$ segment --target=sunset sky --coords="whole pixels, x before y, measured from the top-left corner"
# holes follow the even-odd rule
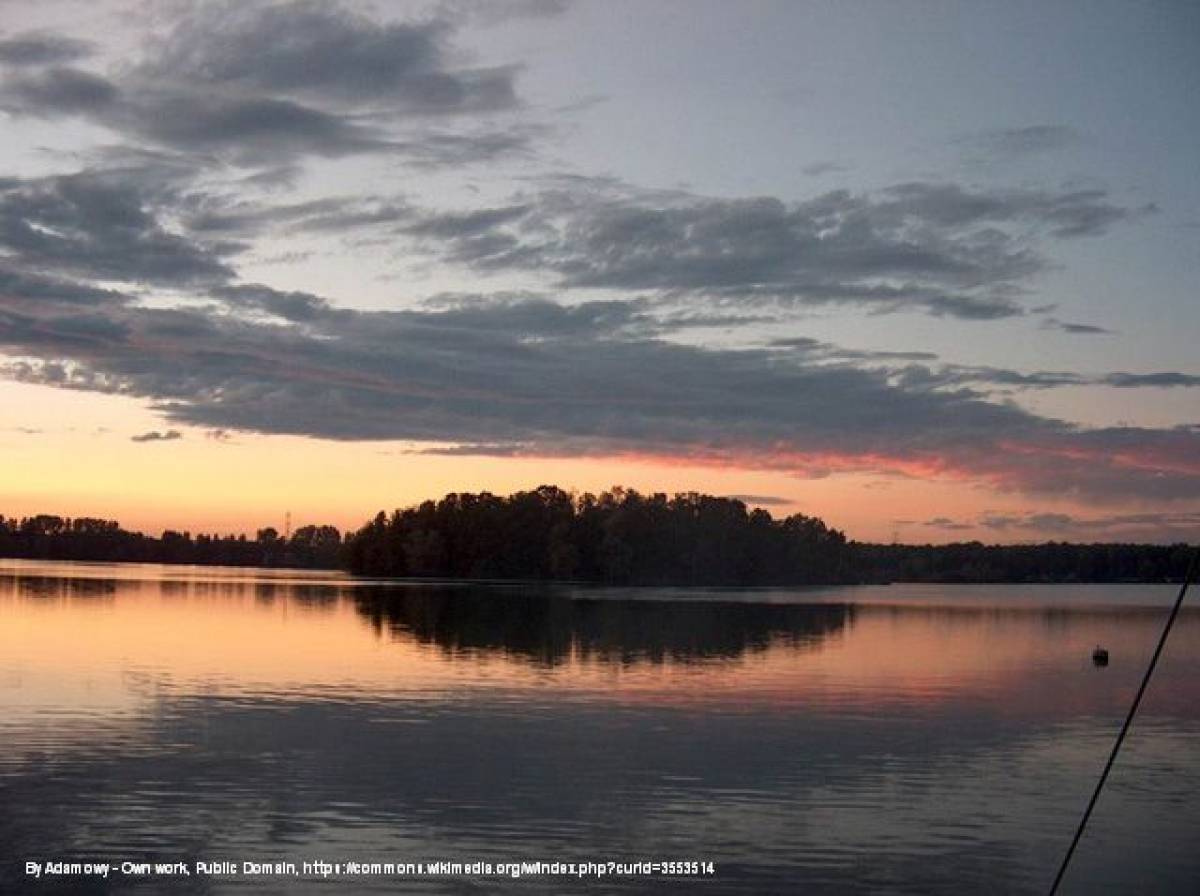
[[[102,515],[143,530],[239,531],[310,522],[355,527],[372,514],[455,490],[508,492],[549,482],[582,492],[612,486],[736,495],[775,514],[813,513],[855,538],[890,542],[1200,539],[1200,102],[1200,5],[1189,2],[840,3],[547,0],[275,4],[0,0],[0,514]]]

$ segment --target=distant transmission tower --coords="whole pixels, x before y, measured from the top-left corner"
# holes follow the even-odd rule
[[[284,537],[285,541],[290,540],[291,514],[289,510],[285,514],[285,530]]]

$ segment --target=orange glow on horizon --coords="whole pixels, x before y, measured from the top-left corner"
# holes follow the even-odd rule
[[[776,516],[800,512],[821,518],[853,539],[869,541],[943,542],[975,537],[990,541],[1031,541],[1030,533],[981,528],[945,530],[922,525],[931,518],[977,519],[984,513],[1056,512],[1086,518],[1096,511],[1072,499],[1036,500],[955,468],[938,458],[900,460],[870,453],[852,456],[778,451],[766,460],[703,450],[675,457],[629,452],[602,457],[485,457],[419,453],[410,442],[337,442],[303,437],[236,433],[215,439],[212,431],[165,422],[159,413],[132,398],[0,382],[0,400],[23,425],[0,430],[0,448],[6,461],[0,473],[0,513],[16,517],[38,513],[118,519],[125,527],[157,535],[166,528],[192,532],[250,534],[267,525],[282,530],[288,511],[295,526],[330,523],[348,531],[359,527],[381,509],[387,511],[453,492],[488,491],[501,495],[550,483],[568,490],[598,492],[619,484],[645,493],[691,491],[720,495],[766,496],[766,509]],[[130,440],[137,433],[178,430],[177,440],[140,443]],[[1120,509],[1131,512],[1159,509],[1127,502]]]

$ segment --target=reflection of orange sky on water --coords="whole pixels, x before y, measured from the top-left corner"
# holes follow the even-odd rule
[[[621,662],[597,652],[574,652],[553,666],[499,650],[450,651],[405,632],[378,634],[347,597],[321,603],[296,600],[281,586],[266,600],[261,589],[246,584],[180,581],[165,592],[152,581],[122,582],[86,597],[59,580],[49,595],[30,597],[31,580],[0,579],[0,702],[9,714],[32,722],[52,709],[131,712],[159,695],[369,700],[570,699],[573,693],[594,701],[667,706],[871,712],[877,710],[919,711],[946,703],[971,703],[998,715],[1020,702],[1019,712],[1054,715],[1113,710],[1132,687],[1162,622],[1155,612],[1120,617],[1084,612],[1060,618],[1026,610],[957,610],[858,606],[844,628],[814,643],[795,647],[778,637],[766,651],[749,651],[736,658]],[[1200,686],[1170,669],[1198,655],[1200,620],[1189,614],[1178,626],[1160,674],[1173,677],[1171,702],[1158,710],[1195,713]],[[1113,666],[1101,672],[1087,661],[1091,647],[1102,639],[1113,653]],[[1030,690],[1032,679],[1042,681],[1055,674],[1056,687]]]

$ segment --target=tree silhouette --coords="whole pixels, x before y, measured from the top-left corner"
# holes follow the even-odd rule
[[[405,575],[468,578],[573,579],[621,584],[765,584],[840,580],[848,570],[846,537],[818,520],[798,515],[777,522],[762,510],[751,514],[741,501],[692,493],[644,495],[621,487],[596,495],[574,496],[557,487],[547,485],[501,498],[489,493],[453,494],[387,515],[381,513],[347,540],[345,557],[348,568],[355,573],[383,576]]]
[[[0,557],[43,559],[345,569],[368,576],[485,579],[569,580],[625,585],[791,585],[905,581],[944,582],[1103,582],[1179,580],[1189,558],[1187,545],[1045,543],[1001,546],[971,542],[942,545],[884,545],[852,542],[817,518],[800,514],[777,519],[761,508],[750,511],[741,501],[691,492],[647,495],[617,486],[603,493],[575,495],[551,485],[503,497],[488,493],[456,493],[376,517],[346,538],[332,525],[304,525],[286,540],[272,526],[259,529],[255,537],[167,531],[157,538],[122,529],[115,520],[42,514],[17,519],[0,516]]]

